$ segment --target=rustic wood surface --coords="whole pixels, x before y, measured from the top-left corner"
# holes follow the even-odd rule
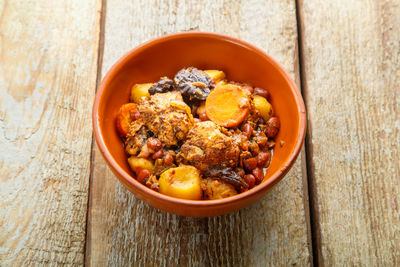
[[[308,223],[305,160],[303,152],[287,177],[261,201],[246,209],[229,215],[203,219],[184,218],[159,211],[134,198],[132,194],[119,183],[106,165],[99,152],[96,149],[88,230],[87,263],[91,266],[126,266],[133,263],[140,266],[152,265],[159,266],[235,266],[249,266],[308,265],[312,263]],[[298,69],[297,30],[295,2],[291,0],[285,1],[248,1],[241,4],[231,1],[169,1],[162,4],[158,1],[124,1],[108,0],[105,12],[105,26],[102,76],[123,53],[144,41],[168,33],[193,30],[212,31],[223,33],[244,39],[264,49],[276,58],[299,80]]]
[[[121,0],[42,1],[0,0],[0,266],[72,265],[105,266],[294,266],[400,266],[400,163],[400,0],[339,0],[323,1],[311,0],[191,1]],[[91,123],[91,108],[96,86],[109,67],[125,52],[146,40],[169,33],[192,30],[214,31],[240,38],[261,47],[280,62],[302,86],[308,113],[308,133],[306,146],[290,173],[260,201],[238,212],[219,217],[198,219],[177,216],[159,211],[136,199],[119,183],[108,168],[93,142]]]
[[[399,150],[400,136],[400,1],[347,1],[343,0],[327,1],[306,0],[300,1],[299,8],[303,57],[302,63],[303,83],[309,119],[308,154],[309,174],[311,181],[312,220],[318,261],[321,266],[400,266],[400,154]]]
[[[90,151],[92,142],[91,107],[95,90],[98,37],[99,3],[95,1],[52,1],[0,1],[0,255],[0,266],[33,266],[51,264],[79,265],[84,263],[84,255],[90,160]]]

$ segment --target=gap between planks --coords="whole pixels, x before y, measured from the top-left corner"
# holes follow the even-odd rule
[[[92,187],[93,179],[94,168],[95,154],[95,146],[96,146],[93,131],[92,133],[92,139],[90,155],[90,170],[88,190],[88,194],[86,220],[86,224],[85,229],[86,231],[84,247],[84,266],[89,266],[90,259],[91,253],[90,254],[91,248],[91,230],[91,218],[92,196],[93,196],[92,192],[93,186]],[[103,55],[104,53],[105,26],[106,14],[107,0],[100,0],[99,16],[99,20],[98,45],[97,64],[96,83],[95,94],[97,93],[97,89],[100,84],[102,76]]]
[[[307,123],[306,134],[304,142],[304,152],[306,160],[305,161],[307,184],[308,210],[308,220],[305,220],[309,223],[310,235],[310,242],[312,258],[312,266],[319,266],[319,256],[318,249],[320,245],[319,218],[318,214],[318,210],[315,205],[315,194],[316,186],[313,180],[311,179],[312,175],[312,168],[311,164],[312,152],[312,148],[309,144],[311,143],[311,124],[309,120],[307,115]],[[299,75],[301,92],[306,110],[306,115],[307,113],[307,108],[306,103],[307,93],[304,89],[305,79],[305,72],[303,68],[304,62],[302,39],[303,20],[302,19],[301,4],[298,2],[301,0],[295,0],[296,17],[297,33],[298,53],[298,57]]]

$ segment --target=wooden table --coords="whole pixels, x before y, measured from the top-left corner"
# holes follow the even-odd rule
[[[291,0],[211,1],[95,0],[43,1],[0,0],[0,266],[74,265],[109,266],[279,266],[400,266],[400,0],[394,0]],[[259,46],[283,64],[302,89],[308,113],[308,131],[304,149],[289,174],[259,202],[238,212],[219,217],[198,219],[181,217],[161,212],[134,198],[114,177],[94,144],[91,122],[91,109],[97,85],[110,66],[127,51],[148,39],[170,33],[192,30],[213,31],[237,37]]]

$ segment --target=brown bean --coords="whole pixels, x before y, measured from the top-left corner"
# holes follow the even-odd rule
[[[257,167],[257,159],[255,158],[250,158],[243,161],[243,163],[245,168],[249,171],[251,171]]]
[[[258,154],[257,159],[257,165],[262,168],[263,168],[268,161],[269,159],[270,154],[265,152],[262,152]]]
[[[270,138],[271,138],[275,137],[278,133],[280,128],[280,122],[278,117],[272,117],[267,121],[267,125],[265,131],[266,135]]]
[[[261,96],[267,99],[268,101],[270,97],[270,94],[267,90],[262,88],[257,87],[255,88],[254,89],[254,94],[257,95]]]
[[[253,187],[254,187],[255,183],[255,179],[256,180],[254,176],[255,175],[250,174],[246,174],[244,178],[249,187],[249,189]]]
[[[161,149],[159,150],[152,155],[152,159],[158,159],[162,157],[163,155],[163,150]]]
[[[245,124],[241,127],[241,129],[246,135],[248,140],[249,138],[250,140],[250,138],[253,132],[253,128],[249,123],[247,123]]]
[[[164,164],[168,166],[172,164],[174,160],[173,156],[169,153],[167,153],[164,158]]]
[[[209,119],[206,113],[204,112],[202,113],[200,113],[199,116],[200,120],[203,121],[208,121]]]
[[[255,142],[251,142],[249,146],[249,148],[253,156],[255,156],[259,154],[260,150],[260,149],[257,143]]]
[[[147,144],[148,148],[149,148],[154,151],[157,151],[161,149],[162,147],[162,143],[159,139],[152,137],[151,137],[147,139]]]
[[[145,169],[142,169],[137,176],[137,180],[142,183],[143,181],[144,183],[145,179],[149,178],[150,177],[150,173],[149,170]]]
[[[261,168],[256,168],[252,170],[252,174],[253,174],[256,180],[256,184],[259,184],[263,179],[264,174]]]

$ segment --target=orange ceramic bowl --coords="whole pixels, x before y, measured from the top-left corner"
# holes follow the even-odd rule
[[[306,122],[305,107],[299,90],[286,71],[270,56],[260,49],[241,40],[219,34],[199,32],[187,32],[174,34],[160,37],[145,43],[133,49],[116,62],[103,78],[96,95],[93,108],[93,125],[95,138],[99,148],[106,161],[119,180],[138,198],[159,209],[180,215],[201,217],[225,214],[242,208],[251,204],[259,199],[278,182],[282,179],[294,163],[300,151],[305,136]],[[247,191],[234,196],[219,200],[203,200],[197,201],[180,199],[167,196],[151,190],[137,181],[128,165],[122,142],[116,130],[116,114],[121,105],[129,101],[130,89],[136,83],[157,82],[161,76],[173,77],[176,72],[185,67],[193,66],[202,69],[222,69],[230,80],[250,83],[255,86],[268,89],[271,95],[271,102],[276,114],[280,118],[281,126],[271,164],[262,183]],[[280,140],[284,141],[284,145],[280,146]]]

